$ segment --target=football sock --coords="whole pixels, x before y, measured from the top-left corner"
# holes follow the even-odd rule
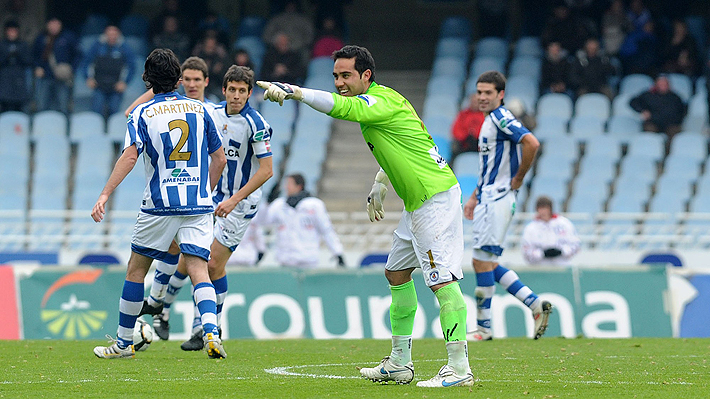
[[[216,311],[216,296],[214,286],[208,282],[202,282],[194,286],[194,297],[201,314],[203,330],[205,334],[210,333],[218,334]]]
[[[133,332],[135,324],[142,307],[144,291],[144,284],[125,280],[119,304],[119,324],[117,334],[117,343],[118,347],[123,349],[133,344]]]
[[[155,307],[162,303],[165,298],[168,285],[171,277],[175,272],[177,268],[177,261],[179,256],[174,259],[167,259],[164,261],[156,261],[156,265],[154,277],[151,287],[150,294],[147,300],[149,305]]]
[[[510,293],[531,309],[535,309],[536,307],[540,306],[541,302],[536,294],[519,280],[517,273],[502,266],[498,265],[493,271],[495,280],[497,282]]]
[[[405,365],[411,361],[411,353],[412,335],[402,336],[393,335],[392,340],[392,350],[390,356],[391,363],[402,366]]]
[[[191,333],[194,335],[198,333],[203,332],[202,327],[202,323],[201,314],[194,296],[194,287],[192,287],[192,295],[194,307],[193,312],[194,317],[193,320]]]
[[[187,276],[183,274],[176,270],[173,275],[170,277],[165,297],[163,301],[164,306],[163,313],[163,317],[167,319],[169,316],[170,308],[180,290],[184,285],[186,281]]]
[[[447,342],[458,341],[466,341],[466,328],[467,308],[462,294],[458,282],[454,282],[436,290],[435,294],[440,306],[440,322],[444,338]]]
[[[227,294],[228,288],[227,276],[226,275],[221,278],[217,279],[212,282],[214,286],[216,295],[216,304],[217,324],[220,324],[221,317],[223,304]]]
[[[487,272],[476,273],[477,281],[477,287],[475,291],[475,297],[477,304],[477,320],[478,328],[487,331],[491,330],[491,302],[495,291],[494,280],[494,274],[491,270]]]
[[[467,340],[457,341],[447,342],[446,345],[448,356],[448,365],[451,366],[458,375],[464,376],[471,371],[468,359],[468,355]]]
[[[397,286],[390,286],[392,300],[390,308],[390,317],[392,332],[393,336],[411,336],[413,332],[414,319],[418,305],[416,292],[413,280]]]

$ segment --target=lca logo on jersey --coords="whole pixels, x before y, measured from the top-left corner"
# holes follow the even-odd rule
[[[357,97],[365,101],[368,106],[369,108],[377,102],[376,98],[373,97],[368,95],[358,95]]]

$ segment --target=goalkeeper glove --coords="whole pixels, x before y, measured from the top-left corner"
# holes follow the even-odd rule
[[[367,199],[367,210],[369,218],[371,222],[379,221],[383,219],[385,213],[383,203],[388,190],[385,184],[390,180],[383,170],[379,170],[377,174],[370,193]]]
[[[264,95],[264,100],[268,100],[273,102],[277,102],[282,106],[285,99],[294,99],[299,101],[303,99],[303,94],[301,88],[295,85],[287,84],[288,83],[273,82],[257,81],[257,85],[265,90]]]
[[[553,258],[562,255],[562,251],[560,249],[556,248],[549,248],[545,250],[544,251],[544,257],[547,258]]]

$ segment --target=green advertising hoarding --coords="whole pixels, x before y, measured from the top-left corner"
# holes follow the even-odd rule
[[[235,269],[228,272],[229,288],[222,317],[223,335],[227,338],[277,338],[286,337],[335,338],[389,338],[389,288],[381,270],[329,271],[296,271],[280,269]],[[518,270],[521,280],[555,307],[546,336],[630,337],[635,336],[668,337],[672,335],[670,317],[664,305],[667,282],[664,268],[638,268],[624,270],[594,269]],[[115,335],[118,319],[118,304],[125,273],[124,269],[53,269],[40,269],[21,277],[19,281],[24,338],[102,339],[106,333]],[[531,336],[533,322],[530,312],[517,299],[498,287],[492,305],[494,337]],[[414,337],[442,337],[438,320],[438,305],[434,296],[424,284],[419,272],[414,272],[419,304],[414,331]],[[189,288],[184,288],[172,308],[171,319],[171,339],[181,340],[189,337],[193,306]],[[476,310],[474,298],[475,278],[470,271],[461,284],[469,308],[468,317],[469,326],[475,326]]]

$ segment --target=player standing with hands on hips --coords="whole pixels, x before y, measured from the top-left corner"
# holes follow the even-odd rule
[[[181,75],[180,63],[170,49],[155,49],[146,59],[143,78],[155,94],[154,99],[138,106],[129,116],[124,149],[94,207],[91,216],[98,223],[105,216],[105,205],[113,191],[135,166],[139,155],[143,153],[147,184],[131,242],[131,253],[119,306],[119,324],[116,340],[108,347],[96,346],[93,353],[100,358],[134,358],[133,335],[134,325],[143,305],[144,279],[154,259],[164,259],[173,240],[178,244],[186,262],[187,270],[194,285],[194,298],[200,310],[204,333],[203,337],[209,358],[225,358],[226,354],[218,334],[215,290],[209,278],[207,264],[213,232],[213,206],[211,194],[227,162],[222,146],[222,138],[216,129],[213,121],[200,102],[184,97],[175,92]]]
[[[477,187],[464,206],[464,216],[473,222],[473,265],[477,279],[475,294],[477,305],[477,329],[467,335],[470,341],[486,341],[492,339],[490,305],[495,290],[494,281],[498,283],[532,310],[534,322],[534,339],[541,337],[546,330],[552,306],[549,302],[541,300],[531,289],[521,283],[516,272],[499,265],[497,259],[502,254],[505,235],[515,211],[517,190],[521,187],[525,175],[532,165],[539,146],[538,140],[503,105],[506,79],[499,71],[488,71],[480,75],[477,81],[477,91],[480,111],[486,113],[479,137],[480,176]]]
[[[334,65],[333,73],[337,94],[282,83],[256,82],[266,90],[263,98],[282,104],[285,99],[296,99],[331,117],[360,123],[362,134],[380,167],[368,199],[368,211],[371,221],[381,220],[384,216],[383,201],[389,181],[406,206],[394,234],[392,246],[385,269],[385,275],[390,285],[392,300],[390,315],[393,336],[391,354],[375,367],[360,369],[361,376],[376,381],[393,381],[403,384],[410,383],[414,377],[411,349],[414,319],[417,308],[417,296],[411,274],[415,268],[421,268],[427,285],[434,293],[440,305],[440,320],[448,354],[448,361],[433,378],[416,383],[421,387],[471,386],[475,382],[469,366],[466,336],[466,305],[458,283],[463,277],[461,265],[463,254],[463,230],[460,200],[461,192],[456,178],[444,159],[439,155],[437,147],[410,103],[393,89],[375,83],[375,64],[371,53],[364,47],[349,45],[333,53]]]

